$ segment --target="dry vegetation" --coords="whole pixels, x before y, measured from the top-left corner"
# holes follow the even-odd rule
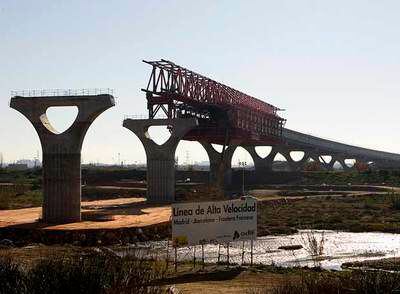
[[[397,206],[397,202],[400,197],[396,194],[388,193],[390,194],[366,196],[361,197],[357,196],[328,197],[320,198],[306,198],[296,201],[274,206],[267,202],[260,203],[259,208],[259,230],[267,234],[285,234],[293,232],[298,229],[320,229],[341,230],[357,232],[370,231],[380,231],[385,232],[400,233],[400,211]]]
[[[40,294],[65,293],[106,294],[163,293],[163,288],[154,283],[163,277],[164,271],[153,259],[145,259],[138,256],[120,257],[100,250],[91,252],[87,250],[83,253],[63,254],[55,253],[49,254],[38,259],[32,260],[28,263],[24,263],[19,259],[3,253],[0,259],[0,293],[14,294]]]
[[[0,249],[3,256],[0,260],[0,293],[160,293],[167,286],[173,284],[184,293],[273,293],[277,294],[318,293],[395,293],[400,290],[399,274],[383,272],[367,272],[355,270],[338,273],[304,269],[280,269],[266,266],[249,269],[239,268],[227,269],[216,265],[211,269],[203,270],[187,268],[176,274],[170,268],[168,272],[158,261],[138,258],[118,258],[100,252],[96,249],[68,246],[49,247],[40,245],[32,247],[7,249]],[[368,196],[353,196],[348,193],[338,196],[336,192],[327,191],[324,197],[306,198],[280,202],[262,201],[259,205],[259,232],[263,234],[285,234],[292,233],[299,229],[331,229],[357,232],[366,231],[378,231],[400,233],[400,196],[395,193],[372,194]],[[41,205],[40,178],[37,174],[29,174],[20,176],[16,173],[6,174],[7,181],[14,184],[13,188],[7,187],[0,191],[0,209],[7,209],[37,206]],[[307,184],[325,183],[329,184],[366,183],[388,183],[399,186],[399,172],[353,173],[306,173],[303,182]],[[182,201],[196,199],[196,201],[215,200],[224,198],[222,192],[206,186],[189,186],[178,187],[177,193]],[[115,198],[118,194],[131,195],[132,189],[103,188],[99,191],[94,187],[86,187],[83,194],[90,198]],[[323,253],[324,239],[317,239],[311,234],[304,236],[304,246],[318,262],[318,256]],[[399,270],[398,259],[348,264],[348,267],[370,267],[393,270]],[[296,191],[290,191],[280,196],[302,196]],[[283,198],[276,194],[272,198]]]

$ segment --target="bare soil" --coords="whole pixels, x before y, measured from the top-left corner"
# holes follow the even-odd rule
[[[86,202],[82,202],[82,208],[83,220],[87,216],[95,214],[95,216],[109,216],[103,221],[95,221],[95,217],[90,221],[82,221],[77,223],[73,223],[60,225],[50,225],[42,227],[43,229],[72,230],[104,228],[110,229],[114,228],[135,227],[139,227],[168,222],[170,217],[170,206],[166,205],[162,206],[147,205],[144,198],[118,198],[120,199],[99,200]],[[4,210],[0,211],[0,228],[17,225],[30,225],[38,223],[41,213],[41,207],[10,210]]]

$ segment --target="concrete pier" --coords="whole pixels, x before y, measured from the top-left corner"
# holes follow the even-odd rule
[[[258,155],[255,149],[256,146],[244,146],[243,148],[247,150],[253,159],[255,171],[257,175],[258,176],[262,176],[266,173],[272,172],[272,166],[275,157],[278,152],[274,146],[271,151],[267,156],[263,158]]]
[[[100,95],[72,96],[54,96],[28,97],[16,96],[11,98],[10,107],[18,111],[26,117],[33,125],[41,141],[43,157],[43,195],[44,197],[42,215],[42,220],[47,223],[61,223],[76,222],[81,220],[81,150],[83,141],[86,133],[91,124],[102,112],[115,105],[113,96],[106,94]],[[56,107],[59,106],[76,106],[78,109],[78,114],[76,119],[69,129],[62,133],[58,133],[51,124],[46,115],[46,110],[50,107]]]
[[[147,158],[147,202],[167,203],[175,201],[175,152],[179,142],[187,132],[198,125],[197,119],[191,118],[177,118],[175,119],[124,119],[123,126],[133,132],[140,140],[144,146]],[[159,145],[152,140],[149,135],[148,130],[152,126],[170,126],[171,137],[164,144]]]
[[[200,142],[208,154],[210,166],[210,183],[217,183],[222,180],[217,177],[220,172],[223,173],[223,182],[223,186],[227,187],[232,184],[232,170],[231,163],[234,152],[238,146],[232,145],[228,146],[225,151],[225,155],[215,150],[211,143],[205,142]]]

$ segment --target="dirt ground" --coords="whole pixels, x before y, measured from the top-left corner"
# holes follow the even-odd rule
[[[171,213],[169,205],[160,206],[147,204],[144,198],[131,197],[133,198],[121,198],[104,200],[86,201],[82,202],[82,215],[83,221],[71,224],[40,226],[44,229],[58,229],[67,230],[90,229],[96,229],[100,228],[105,229],[146,226],[169,221]],[[41,207],[34,207],[32,208],[27,208],[11,210],[0,210],[0,228],[16,225],[24,225],[31,226],[37,224],[41,214]],[[251,194],[258,198],[259,201],[271,201],[288,197],[277,195],[280,190],[272,189],[260,189],[250,191]],[[321,194],[317,196],[299,196],[291,195],[290,199],[318,198],[326,196],[341,196],[341,194],[335,195],[325,195],[321,190]],[[362,191],[349,191],[352,195],[363,196],[370,194]],[[102,217],[101,221],[95,219],[100,216]]]
[[[146,204],[144,198],[118,198],[120,199],[99,200],[87,202],[82,202],[82,210],[83,218],[94,213],[109,217],[101,221],[93,221],[85,220],[80,222],[60,225],[51,225],[43,227],[43,229],[62,229],[66,230],[85,229],[108,228],[140,227],[169,221],[170,215],[170,206],[153,206]],[[11,210],[0,210],[0,228],[15,225],[31,225],[37,223],[41,213],[41,207],[36,207],[32,208]]]
[[[181,292],[178,293],[194,293],[223,294],[266,293],[273,293],[273,291],[287,276],[282,274],[267,272],[263,271],[263,272],[244,271],[234,275],[227,274],[225,277],[220,273],[214,277],[211,275],[205,275],[204,279],[202,279],[202,275],[198,274],[196,278],[198,281],[188,281],[174,284],[175,288]]]

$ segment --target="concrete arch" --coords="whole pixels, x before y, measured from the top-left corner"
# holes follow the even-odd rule
[[[244,146],[243,148],[249,153],[252,158],[254,165],[255,171],[257,175],[261,175],[272,171],[272,164],[278,150],[274,147],[272,147],[270,152],[267,156],[263,158],[257,153],[256,148],[260,146]]]
[[[133,132],[139,138],[143,145],[146,152],[147,162],[147,201],[152,202],[170,202],[174,201],[175,193],[175,152],[179,142],[187,132],[198,125],[197,119],[124,119],[123,126]],[[159,126],[162,125],[172,126],[171,131],[171,136],[164,144],[160,145],[156,144],[148,135],[148,130],[150,126]]]

